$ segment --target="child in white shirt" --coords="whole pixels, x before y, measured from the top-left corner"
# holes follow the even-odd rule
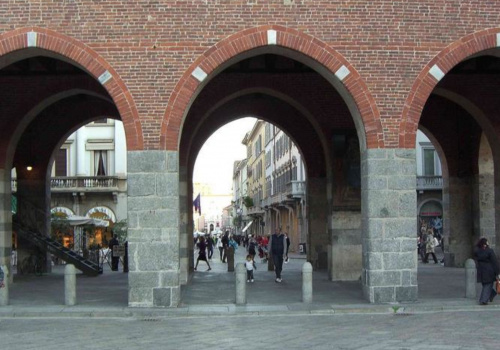
[[[257,269],[254,261],[252,255],[248,254],[246,258],[245,265],[247,273],[247,282],[254,282],[254,278],[253,271]]]

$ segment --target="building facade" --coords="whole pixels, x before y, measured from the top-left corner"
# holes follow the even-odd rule
[[[52,217],[64,218],[70,216],[78,216],[106,220],[110,224],[105,228],[97,226],[86,241],[86,248],[93,245],[106,246],[111,237],[114,224],[127,219],[127,174],[125,134],[122,121],[102,118],[79,128],[68,137],[53,154],[53,159],[50,177],[50,190],[51,194],[50,211]],[[55,239],[66,247],[73,248],[75,242],[73,228],[66,232],[57,232]],[[15,168],[12,172],[13,185],[12,190],[15,197],[17,190],[17,178]],[[19,252],[21,258],[26,254]]]
[[[299,247],[307,246],[307,233],[305,204],[306,192],[305,169],[300,152],[288,135],[269,122],[257,121],[252,131],[247,133],[242,143],[246,145],[248,150],[253,150],[249,157],[252,170],[248,171],[250,182],[247,182],[247,192],[253,195],[252,200],[245,205],[244,201],[236,190],[234,194],[236,211],[242,203],[249,218],[248,224],[244,228],[244,234],[250,234],[258,236],[269,236],[277,229],[281,229],[288,234],[291,240],[290,250],[294,252],[299,251]],[[239,167],[236,167],[233,177],[236,181],[239,177]],[[240,189],[242,185],[238,183],[233,185],[233,189]]]

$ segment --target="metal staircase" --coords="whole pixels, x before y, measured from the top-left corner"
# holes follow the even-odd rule
[[[92,261],[86,259],[80,255],[78,253],[67,248],[58,242],[42,234],[42,230],[37,226],[44,225],[46,221],[44,213],[31,204],[24,201],[18,201],[18,204],[24,206],[22,224],[18,215],[13,215],[13,227],[20,236],[33,243],[41,250],[54,255],[68,263],[72,264],[86,275],[91,276],[96,276],[103,272],[102,267]]]
[[[25,228],[21,225],[17,223],[13,223],[13,226],[16,231],[26,239],[32,242],[41,250],[54,255],[68,263],[72,264],[86,275],[91,276],[96,276],[104,271],[99,265],[91,261],[86,259],[75,252],[65,247],[58,242],[46,236],[42,236],[42,235]]]

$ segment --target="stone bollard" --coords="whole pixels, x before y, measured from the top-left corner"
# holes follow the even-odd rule
[[[307,262],[305,262],[302,268],[302,301],[305,303],[311,303],[313,298],[313,269],[311,263]]]
[[[465,263],[465,271],[466,289],[465,293],[466,298],[473,299],[477,298],[476,297],[477,272],[475,261],[472,259],[467,259]]]
[[[4,287],[0,289],[0,306],[7,306],[9,303],[9,273],[8,268],[4,265],[3,264],[2,269],[4,273]]]
[[[239,262],[236,266],[236,304],[238,305],[242,305],[246,304],[246,269],[244,264]]]
[[[70,264],[69,264],[65,266],[64,276],[65,286],[65,305],[70,306],[72,306],[76,304],[76,271],[74,265]]]
[[[234,248],[231,246],[227,248],[227,260],[228,272],[233,272],[234,270]]]

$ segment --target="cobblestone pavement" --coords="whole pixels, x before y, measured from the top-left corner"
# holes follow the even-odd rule
[[[498,339],[500,311],[484,309],[484,311],[446,312],[395,315],[387,314],[302,315],[277,316],[265,315],[200,316],[156,318],[6,318],[0,319],[0,348],[12,350],[21,349],[97,349],[101,350],[154,349],[320,349],[381,349],[385,350],[404,349],[450,350],[455,349],[499,349]]]

